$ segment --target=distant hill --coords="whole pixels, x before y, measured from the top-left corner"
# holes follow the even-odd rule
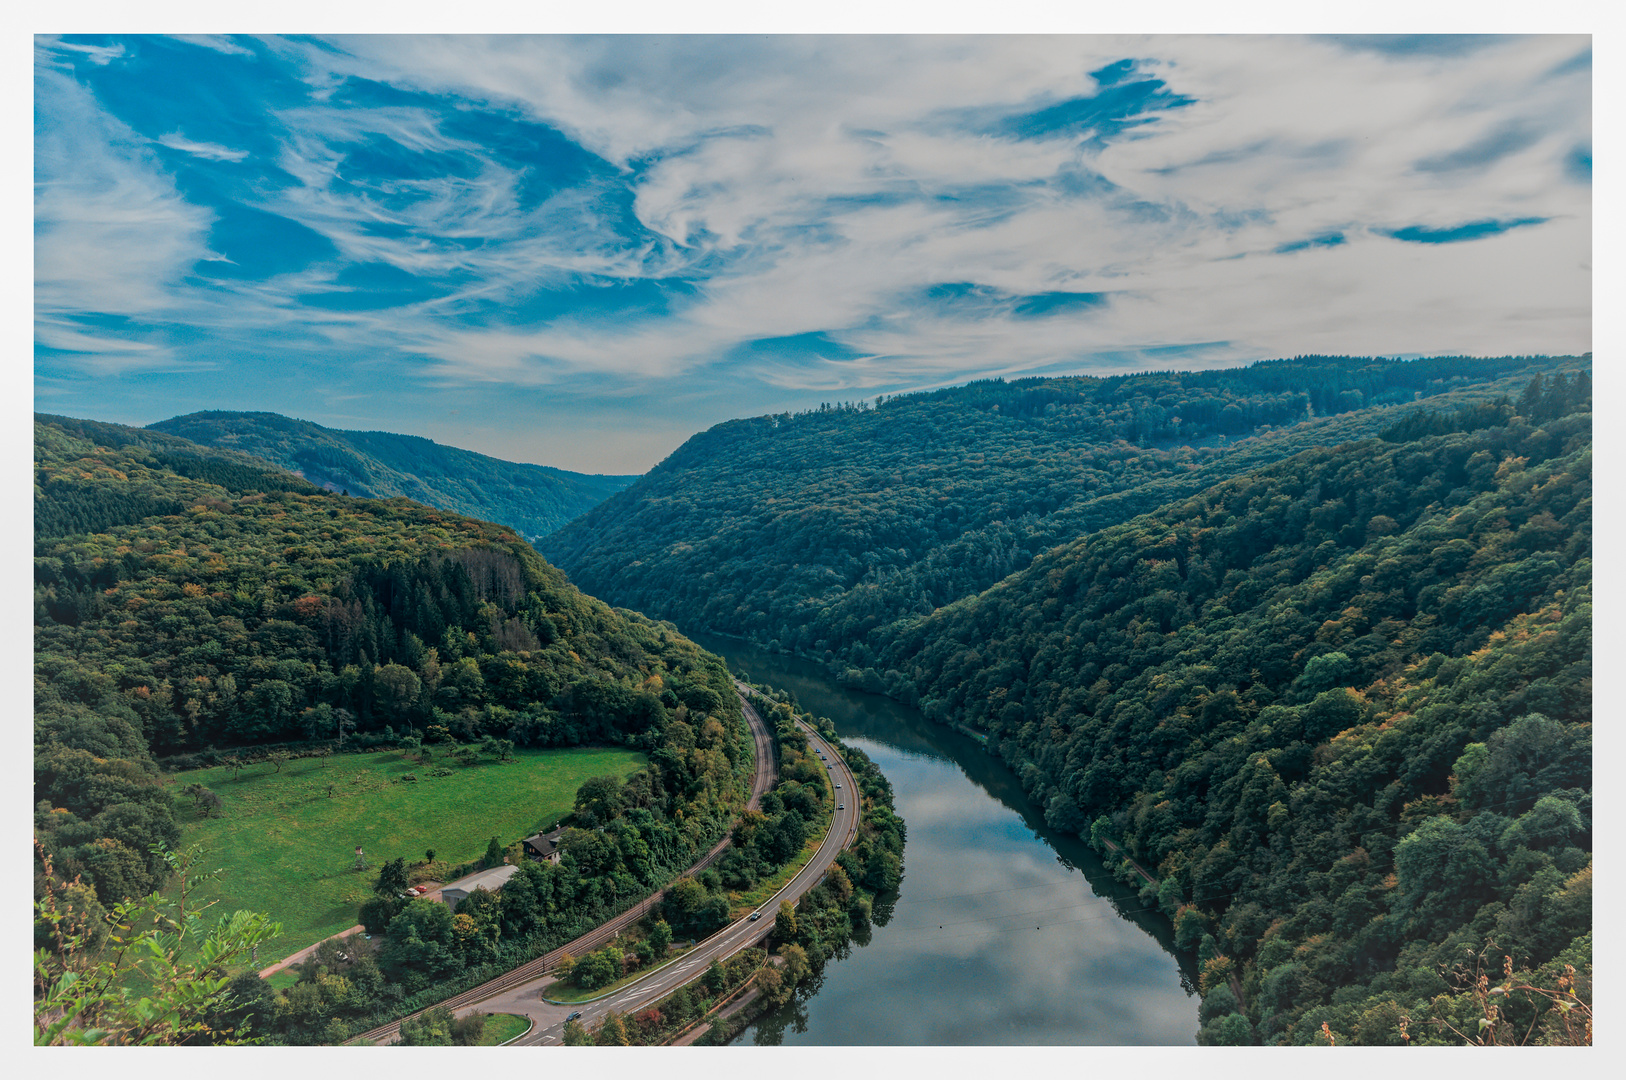
[[[587,475],[534,464],[510,462],[414,436],[382,432],[343,431],[267,412],[203,411],[150,424],[147,428],[207,446],[240,451],[301,475],[315,485],[361,497],[383,498],[404,496],[427,505],[510,526],[531,540],[550,533],[632,483],[637,476]]]
[[[1578,366],[1576,359],[1445,357],[1408,361],[1373,358],[1302,357],[1216,371],[978,381],[962,387],[790,414],[729,421],[693,437],[636,483],[537,544],[546,557],[591,594],[692,630],[732,634],[862,670],[870,667],[907,622],[992,586],[1054,546],[1145,513],[1301,451],[1371,437],[1423,402],[1436,411],[1519,393],[1534,373]]]

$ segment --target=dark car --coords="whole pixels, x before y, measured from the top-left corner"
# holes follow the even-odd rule
[[[577,1011],[572,1013],[566,1018],[566,1022],[578,1020],[581,1016],[581,1012]]]
[[[759,910],[752,913],[749,917],[748,921],[756,921],[760,918],[762,913]]]

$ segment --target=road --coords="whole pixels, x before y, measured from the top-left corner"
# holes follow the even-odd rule
[[[810,861],[776,894],[761,905],[762,919],[752,923],[747,915],[708,938],[679,961],[617,991],[613,996],[574,1006],[553,1006],[539,1000],[546,987],[540,981],[479,1004],[482,1011],[517,1012],[531,1017],[535,1026],[514,1045],[561,1045],[564,1020],[571,1012],[581,1012],[580,1022],[590,1028],[611,1011],[626,1014],[646,1008],[703,972],[713,958],[722,960],[764,939],[772,929],[774,916],[781,900],[796,901],[819,882],[837,856],[855,838],[859,817],[859,804],[853,776],[831,746],[803,723],[811,748],[823,750],[834,782],[842,786],[835,793],[837,807],[828,833]],[[760,720],[744,697],[747,686],[736,684],[754,727]]]
[[[439,1004],[461,1015],[473,1011],[508,1012],[531,1017],[534,1027],[517,1045],[558,1045],[565,1017],[579,1009],[586,1024],[610,1010],[625,1012],[644,1007],[692,978],[715,956],[724,958],[764,937],[772,926],[772,916],[781,898],[795,900],[814,885],[857,831],[858,802],[841,798],[848,808],[837,812],[828,836],[805,868],[763,908],[765,917],[754,924],[744,918],[713,935],[677,964],[669,966],[621,990],[613,998],[574,1007],[548,1005],[539,999],[544,987],[555,980],[548,974],[566,952],[576,957],[596,949],[645,916],[664,894],[656,893],[615,918],[566,945]],[[744,697],[748,687],[736,682],[745,716],[753,734],[756,764],[749,806],[755,810],[775,779],[771,735],[763,719]],[[832,748],[803,724],[811,744],[824,750],[843,797],[855,793],[852,777]],[[351,1042],[387,1043],[399,1037],[399,1020],[354,1037]],[[729,844],[726,836],[685,872],[694,875],[717,861]]]

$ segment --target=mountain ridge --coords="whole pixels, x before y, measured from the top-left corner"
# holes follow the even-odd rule
[[[333,428],[271,412],[206,410],[161,420],[143,429],[188,439],[202,446],[234,450],[265,460],[327,489],[370,498],[407,497],[434,507],[508,525],[531,541],[558,528],[637,479],[631,475],[583,474],[538,464],[513,462],[413,435],[384,431],[355,431]]]

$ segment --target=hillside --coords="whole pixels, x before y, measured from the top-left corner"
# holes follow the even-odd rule
[[[148,844],[176,842],[175,810],[155,760],[165,754],[188,766],[214,764],[228,748],[252,759],[274,743],[293,749],[390,747],[405,739],[474,741],[492,737],[531,747],[610,743],[654,751],[680,726],[685,753],[661,757],[645,837],[671,864],[721,830],[742,793],[750,756],[735,696],[722,662],[660,625],[584,596],[510,529],[398,499],[372,500],[335,495],[234,453],[210,450],[161,433],[41,416],[35,425],[35,787],[37,835],[65,879],[79,873],[105,903],[156,887],[168,872]]]
[[[1057,544],[1122,521],[1304,449],[1372,436],[1418,399],[1443,407],[1520,391],[1533,370],[1555,369],[1560,362],[1547,359],[1354,360],[1312,357],[1209,372],[993,381],[850,407],[732,421],[695,436],[643,478],[537,545],[585,591],[695,630],[732,634],[864,670],[906,622],[987,588]]]
[[[368,498],[406,497],[430,506],[505,524],[530,540],[553,531],[636,480],[634,476],[586,475],[533,464],[510,462],[409,435],[337,430],[271,413],[208,411],[179,416],[147,426],[149,430],[177,436],[208,447],[241,451],[304,477],[319,487]]]
[[[1157,877],[1141,895],[1173,917],[1177,936],[1205,962],[1202,1041],[1316,1042],[1323,1022],[1341,1042],[1399,1043],[1399,1016],[1414,1017],[1413,1041],[1431,1041],[1420,1021],[1478,955],[1497,978],[1505,954],[1520,968],[1591,967],[1591,413],[1586,383],[1560,378],[1536,382],[1489,427],[1415,415],[1376,439],[1311,451],[1055,549],[992,589],[918,621],[876,660],[889,687],[936,718],[986,735],[1056,826],[1089,835],[1111,859],[1113,843]],[[1457,1001],[1453,1021],[1474,1027]]]
[[[1201,1043],[1452,1042],[1434,1018],[1477,1031],[1468,983],[1504,958],[1550,988],[1571,964],[1591,984],[1591,392],[1588,360],[1294,363],[1236,373],[976,386],[858,409],[735,422],[697,437],[636,485],[545,542],[578,581],[687,626],[737,633],[823,657],[844,683],[889,694],[981,737],[1011,766],[1053,826],[1086,835],[1142,892],[1204,965]],[[1184,419],[1218,377],[1230,411],[1311,380],[1311,409],[1346,401],[1347,411],[1215,447],[1158,444],[1159,431],[1132,426],[1158,399],[1114,411],[1125,393],[1163,386]],[[1507,1005],[1521,1032],[1563,1042],[1558,1018]],[[1094,414],[1071,431],[1047,397],[1066,389]],[[1426,375],[1422,392],[1400,407],[1368,407]],[[1364,374],[1374,380],[1358,400],[1327,390]]]

